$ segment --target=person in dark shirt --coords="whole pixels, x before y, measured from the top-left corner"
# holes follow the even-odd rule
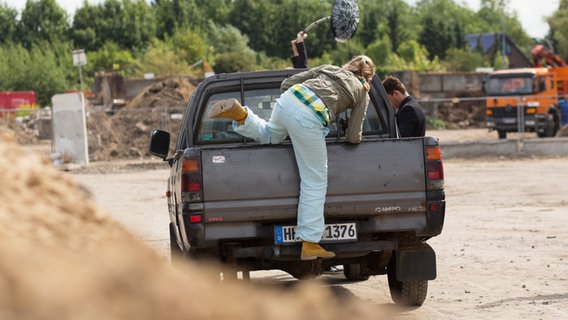
[[[293,65],[293,67],[297,69],[308,68],[308,64],[307,51],[305,47],[304,41],[308,34],[301,31],[297,34],[297,38],[291,41],[292,49],[294,54],[291,58]]]
[[[416,99],[408,93],[404,85],[401,80],[393,76],[388,76],[383,81],[383,85],[390,101],[396,111],[395,116],[400,135],[400,137],[423,137],[425,134],[425,116],[422,108]]]

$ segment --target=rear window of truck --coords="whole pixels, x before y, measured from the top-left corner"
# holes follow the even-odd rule
[[[253,140],[244,137],[233,131],[232,120],[228,119],[216,118],[212,119],[207,117],[210,109],[217,101],[230,98],[235,98],[240,101],[243,105],[247,105],[254,113],[264,120],[268,121],[281,91],[277,88],[264,89],[248,90],[244,92],[244,100],[241,102],[241,91],[227,92],[214,94],[210,96],[206,104],[206,109],[203,114],[201,120],[196,137],[196,144],[200,145],[219,144],[252,142]],[[377,112],[377,108],[370,102],[363,128],[363,136],[377,136],[388,135],[384,120]],[[350,111],[337,115],[335,120],[330,125],[330,132],[325,140],[337,140],[344,136],[344,132],[342,123],[349,117]]]

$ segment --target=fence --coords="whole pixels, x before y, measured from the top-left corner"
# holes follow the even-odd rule
[[[519,152],[521,153],[525,138],[544,138],[558,136],[566,136],[566,130],[564,126],[568,125],[568,103],[561,98],[560,102],[556,96],[516,96],[469,97],[465,97],[446,99],[421,99],[420,102],[423,106],[430,124],[442,126],[448,123],[462,127],[472,127],[485,128],[496,132],[496,136],[500,139],[506,139],[508,134],[517,140]]]

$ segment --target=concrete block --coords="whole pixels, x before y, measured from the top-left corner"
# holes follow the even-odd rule
[[[83,165],[88,165],[89,161],[88,156],[88,149],[86,123],[84,104],[84,100],[81,93],[78,92],[74,93],[60,94],[52,97],[52,103],[53,107],[52,111],[54,155],[53,155],[55,164],[66,164],[73,163]]]

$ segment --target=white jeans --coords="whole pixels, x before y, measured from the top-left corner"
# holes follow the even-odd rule
[[[244,124],[239,126],[235,120],[233,124],[235,131],[262,144],[279,144],[289,135],[291,139],[301,180],[296,233],[301,240],[318,243],[322,238],[325,226],[324,217],[324,205],[327,189],[328,178],[327,173],[327,153],[325,137],[329,132],[329,128],[325,127],[312,111],[301,102],[290,92],[286,90],[277,101],[268,122],[257,116],[247,107],[248,115]]]

